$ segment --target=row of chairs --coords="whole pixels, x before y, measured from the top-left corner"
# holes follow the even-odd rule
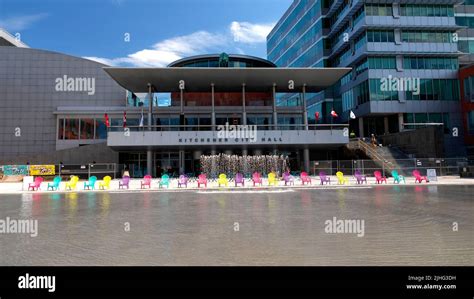
[[[97,180],[97,176],[91,176],[88,181],[84,181],[83,190],[95,190]],[[65,186],[66,190],[75,190],[79,181],[79,177],[73,175]],[[103,180],[98,182],[98,187],[103,190],[110,189],[110,184],[112,180],[111,176],[106,176]],[[29,184],[28,190],[36,191],[41,189],[41,185],[43,182],[43,178],[37,177],[34,182]],[[52,183],[48,183],[47,190],[58,191],[62,180],[58,175]],[[152,181],[152,176],[146,175],[140,183],[140,188],[143,189],[147,188],[151,189]],[[258,185],[263,186],[263,179],[260,173],[254,172],[251,179],[254,187]],[[357,184],[368,184],[367,177],[357,170],[354,174]],[[267,182],[269,186],[277,186],[279,181],[275,173],[272,172],[268,174]],[[290,173],[286,172],[282,178],[285,185],[294,185],[296,179]],[[198,189],[202,186],[207,188],[208,180],[206,174],[199,174],[197,181]],[[416,183],[429,182],[427,176],[422,176],[418,170],[414,170],[413,174]],[[169,189],[170,183],[170,175],[164,174],[159,182],[159,189],[165,186]],[[235,187],[240,185],[245,187],[245,178],[243,174],[237,173],[234,178]],[[387,183],[387,177],[383,176],[380,171],[375,171],[374,174],[376,184]],[[228,187],[229,181],[226,174],[220,174],[217,181],[219,187],[223,186]],[[406,183],[405,177],[399,174],[395,169],[391,174],[394,179],[394,183]],[[178,188],[188,187],[189,178],[185,175],[181,175],[178,179]],[[336,173],[338,184],[344,185],[349,183],[348,178],[340,171]],[[312,185],[312,178],[305,172],[301,172],[300,177],[302,185],[308,184]],[[119,181],[119,189],[130,188],[130,177],[126,176]],[[320,172],[319,175],[321,185],[327,184],[331,184],[331,178],[324,172]]]

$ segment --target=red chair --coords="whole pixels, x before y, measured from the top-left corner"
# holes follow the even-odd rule
[[[417,170],[415,170],[412,172],[414,177],[415,177],[415,183],[422,183],[423,181],[424,180],[427,184],[429,181],[426,176],[421,176],[420,172]]]
[[[307,184],[311,185],[311,177],[307,174],[309,173],[303,172],[300,174],[301,182],[302,180],[302,185],[305,185],[305,183],[309,183]]]
[[[152,177],[151,175],[146,175],[145,174],[143,182],[142,180],[141,183],[141,189],[144,189],[147,185],[149,189],[151,189],[151,185]]]
[[[381,175],[383,174],[379,171],[375,171],[374,174],[376,180],[376,184],[382,184],[383,182],[387,183],[387,178],[384,176]]]
[[[253,173],[252,177],[253,185],[255,188],[256,184],[260,184],[261,187],[263,183],[262,177],[261,179],[260,173],[256,172],[254,173]]]
[[[33,190],[31,191],[36,191],[41,189],[41,183],[43,182],[43,178],[39,177],[37,177],[36,179],[35,177],[34,183],[29,183],[28,190],[28,191]]]
[[[198,177],[198,187],[199,189],[201,185],[204,185],[207,189],[207,178],[206,174],[200,174]]]

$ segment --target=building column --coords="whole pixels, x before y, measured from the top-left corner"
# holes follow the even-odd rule
[[[361,138],[365,137],[364,132],[364,121],[362,117],[360,117],[359,119],[358,117],[359,127],[359,137]]]
[[[389,121],[388,116],[384,116],[384,132],[385,134],[389,134],[390,133],[389,130]]]
[[[403,127],[404,120],[403,113],[399,113],[398,116],[399,132],[402,132],[404,129],[404,125]]]
[[[272,103],[273,107],[273,126],[275,130],[277,129],[278,125],[278,120],[276,104],[276,83],[274,83],[273,86],[272,93],[273,99]]]
[[[305,172],[310,173],[310,155],[309,150],[308,148],[304,148],[303,153],[304,166]]]
[[[184,174],[185,170],[185,154],[184,150],[180,150],[179,153],[179,175]]]
[[[153,151],[151,150],[147,150],[147,174],[153,176]]]
[[[215,87],[214,83],[211,83],[211,117],[212,131],[214,131],[216,130],[215,125],[216,127],[216,122],[215,105]]]
[[[243,83],[242,86],[242,125],[247,125],[246,105],[246,92],[245,83]]]
[[[242,156],[244,156],[248,155],[248,150],[246,149],[242,149]]]
[[[151,83],[148,83],[149,106],[148,109],[148,122],[147,120],[148,127],[148,131],[152,131],[152,122],[153,124],[152,118],[153,100],[152,87]],[[153,151],[149,148],[147,151],[147,170],[148,174],[153,176]]]
[[[306,93],[306,84],[304,84],[303,87],[302,94],[303,114],[303,118],[305,129],[306,130],[308,130],[309,129],[308,124],[308,115],[307,110]]]

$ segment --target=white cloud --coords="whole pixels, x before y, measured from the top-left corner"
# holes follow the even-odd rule
[[[215,53],[219,53],[225,51],[232,51],[241,54],[245,53],[239,45],[247,46],[252,44],[265,42],[267,34],[273,29],[273,24],[257,24],[233,22],[230,26],[230,30],[224,34],[220,33],[213,33],[206,31],[200,31],[187,35],[167,39],[157,43],[150,48],[141,50],[123,57],[115,58],[111,59],[98,57],[83,57],[101,63],[113,66],[155,67],[165,67],[170,63],[182,58],[200,54]]]
[[[41,14],[27,15],[12,17],[2,20],[0,20],[0,27],[2,27],[9,31],[19,31],[24,30],[28,28],[34,23],[45,18],[49,15],[45,13],[39,13]]]
[[[231,23],[230,28],[233,38],[235,42],[248,43],[246,44],[261,43],[266,42],[266,38],[271,31],[275,25],[275,23],[267,24],[254,24],[246,22],[237,22],[235,21]]]

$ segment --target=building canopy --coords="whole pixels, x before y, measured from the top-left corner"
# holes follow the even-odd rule
[[[277,92],[294,92],[301,91],[303,86],[306,86],[306,92],[318,92],[333,85],[352,70],[349,68],[180,68],[127,68],[105,67],[104,70],[120,85],[127,90],[138,93],[148,92],[148,83],[152,84],[155,92],[175,92],[180,91],[180,81],[184,81],[185,91],[190,92],[209,92],[213,83],[216,91],[237,92],[241,91],[244,83],[247,91],[271,91],[275,83]],[[294,89],[290,88],[293,81]]]

